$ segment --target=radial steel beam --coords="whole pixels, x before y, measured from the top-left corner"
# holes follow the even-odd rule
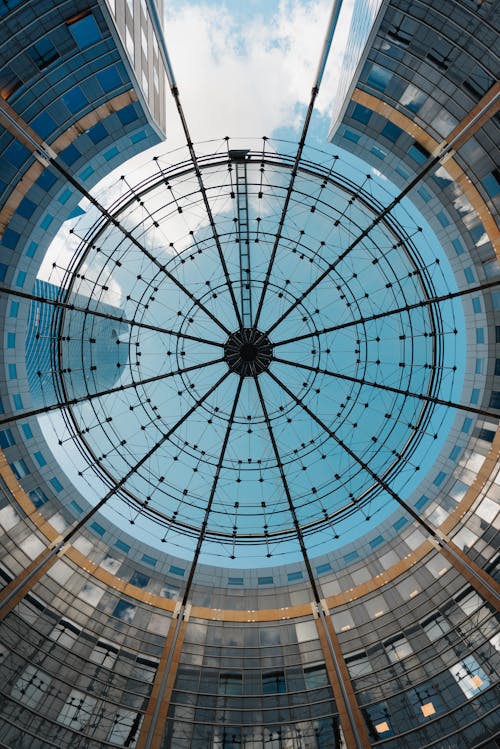
[[[206,534],[206,530],[214,499],[225,455],[234,421],[242,386],[243,378],[239,377],[238,383],[225,434],[216,468],[208,501],[205,510],[204,515],[192,561],[183,596],[182,605],[186,607],[191,589],[203,542]]]
[[[432,526],[427,520],[419,515],[417,511],[397,494],[386,481],[373,471],[368,464],[364,461],[302,401],[277,377],[269,369],[267,373],[282,390],[319,425],[324,432],[332,439],[382,488],[392,497],[402,509],[425,530],[431,541],[436,547],[475,588],[488,601],[500,612],[500,586],[474,562],[463,555],[453,542],[437,529]]]
[[[320,55],[318,67],[313,85],[307,110],[287,190],[272,249],[271,254],[260,297],[254,322],[255,329],[258,326],[278,249],[284,227],[285,221],[292,196],[295,182],[312,116],[316,100],[323,76],[333,37],[342,5],[343,0],[334,0],[332,7],[327,30]]]
[[[5,416],[0,419],[0,426],[55,411],[82,403],[91,401],[96,398],[104,397],[113,394],[120,393],[130,388],[134,388],[166,379],[173,376],[183,374],[217,364],[223,362],[224,358],[220,358],[212,360],[172,371],[112,387],[108,389],[91,393],[87,393],[82,396],[72,398],[42,407]]]
[[[237,302],[217,230],[212,210],[209,201],[198,160],[180,98],[180,94],[167,48],[163,32],[163,25],[157,10],[155,0],[146,0],[146,2],[153,25],[153,29],[157,40],[161,57],[164,64],[171,93],[175,103],[192,163],[194,168],[205,209],[209,222],[223,272],[239,327],[243,326],[240,312]]]
[[[313,572],[304,540],[303,534],[297,516],[296,511],[283,465],[268,412],[257,375],[254,380],[259,400],[277,465],[287,501],[290,514],[310,581],[316,603],[320,602],[321,598]]]
[[[500,419],[500,413],[496,413],[480,408],[444,399],[391,386],[385,383],[380,383],[363,378],[348,375],[317,367],[310,366],[300,362],[293,362],[274,356],[273,361],[293,367],[302,369],[316,373],[322,374],[346,381],[370,387],[384,391],[417,399],[426,402],[451,408],[486,417],[490,417],[497,420]]]
[[[491,117],[498,109],[500,98],[500,86],[495,87],[494,95],[486,94],[472,112],[473,116],[466,118],[456,126],[449,138],[440,143],[435,152],[422,168],[386,207],[380,210],[369,226],[364,229],[350,244],[305,290],[292,304],[265,332],[268,337],[277,326],[321,283],[384,218],[412,191],[431,170],[451,155],[455,147],[461,146],[476,130],[480,123],[484,122],[486,117]]]
[[[328,677],[331,685],[339,715],[340,722],[344,732],[344,738],[347,745],[346,749],[370,749],[371,745],[364,719],[356,699],[354,690],[338,638],[334,629],[330,614],[323,600],[317,607],[317,615],[315,619]],[[356,734],[352,732],[351,725],[356,726]]]
[[[0,620],[1,622],[17,603],[26,595],[45,572],[54,564],[58,557],[64,553],[66,547],[87,523],[107,502],[152,456],[172,435],[220,385],[231,373],[227,370],[203,396],[196,401],[193,405],[147,452],[92,508],[63,535],[59,536],[48,548],[44,549],[36,559],[16,578],[9,583],[0,593]]]
[[[327,650],[336,675],[333,680],[329,674],[332,690],[337,701],[342,725],[347,742],[348,749],[368,749],[370,745],[365,725],[356,702],[350,693],[346,681],[347,669],[339,647],[336,652],[322,608],[323,604],[318,583],[315,578],[296,511],[274,432],[260,384],[257,375],[254,380],[259,400],[287,501],[289,510],[299,544],[317,609],[320,614],[321,627],[320,632],[320,639],[327,643]]]
[[[215,346],[223,348],[225,344],[189,334],[171,330],[163,327],[147,323],[143,321],[138,321],[122,316],[75,304],[56,299],[50,299],[39,295],[0,285],[0,294],[9,295],[66,310],[96,317],[142,329],[173,336],[179,339],[184,339]]]
[[[238,378],[238,383],[219,457],[197,542],[185,587],[178,617],[175,627],[171,627],[173,634],[172,639],[169,632],[148,707],[146,711],[146,715],[136,749],[160,749],[168,713],[168,708],[173,688],[186,625],[184,615],[189,608],[188,600],[200,554],[219,479],[235,416],[243,382],[243,378]]]
[[[15,112],[7,103],[0,98],[0,117],[4,122],[8,130],[17,138],[31,147],[34,155],[44,166],[51,165],[69,183],[96,208],[103,217],[117,229],[184,294],[220,328],[228,335],[231,331],[179,280],[143,245],[139,242],[132,232],[126,229],[115,216],[106,209],[57,159],[57,155]]]
[[[477,293],[491,289],[500,285],[500,279],[490,281],[486,281],[478,285],[426,299],[382,312],[376,313],[335,325],[278,341],[273,343],[273,350],[277,347],[307,339],[312,337],[342,330],[351,327],[386,318],[396,314],[401,314],[415,309],[422,308],[434,304],[438,304],[472,294]]]

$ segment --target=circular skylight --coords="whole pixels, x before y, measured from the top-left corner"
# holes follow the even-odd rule
[[[221,555],[238,560],[247,546],[262,548],[262,560],[279,555],[285,541],[301,538],[318,554],[327,538],[352,540],[397,508],[384,483],[407,498],[436,457],[447,433],[441,426],[449,415],[442,403],[456,398],[458,330],[456,301],[442,299],[451,277],[445,256],[417,213],[403,204],[382,219],[379,212],[390,200],[390,186],[379,185],[374,174],[362,173],[348,157],[315,152],[292,176],[293,159],[263,141],[257,150],[232,150],[229,144],[200,158],[204,190],[200,186],[192,163],[158,156],[134,179],[129,175],[118,180],[119,193],[103,213],[91,207],[72,231],[80,241],[60,288],[61,309],[52,322],[59,343],[52,369],[58,373],[54,384],[72,439],[95,486],[114,487],[130,520],[146,517],[163,540],[173,533],[217,546]]]

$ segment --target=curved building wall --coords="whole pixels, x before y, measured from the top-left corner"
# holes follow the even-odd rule
[[[494,747],[499,732],[497,687],[500,647],[492,583],[498,551],[498,419],[460,415],[432,472],[413,500],[418,512],[452,538],[459,553],[486,573],[487,588],[436,549],[426,533],[400,511],[360,541],[315,558],[313,574],[322,599],[318,608],[303,564],[283,565],[263,571],[199,565],[187,603],[182,601],[191,566],[168,549],[163,554],[97,516],[59,551],[56,563],[33,580],[0,625],[1,720],[0,743],[7,747],[131,747],[257,749],[384,746],[396,749]],[[390,2],[336,139],[403,188],[439,144],[490,89],[495,63],[494,6],[454,2],[452,20],[436,5],[413,2],[401,10]],[[44,24],[60,56],[36,77],[49,116],[48,90],[57,126],[52,132],[37,131],[38,122],[12,90],[6,101],[55,151],[66,167],[89,187],[112,167],[158,138],[126,77],[99,6],[82,4],[81,13],[91,12],[111,60],[94,48],[74,49],[63,3],[55,9],[48,4]],[[90,507],[50,456],[35,416],[0,426],[0,540],[2,585],[18,579]],[[498,270],[495,252],[494,194],[495,120],[490,117],[451,157],[420,182],[412,197],[447,249],[460,289],[494,277]],[[2,217],[2,285],[31,292],[41,258],[60,224],[81,199],[52,167],[43,167],[5,131],[2,163],[6,164]],[[498,409],[496,370],[497,311],[495,294],[477,292],[479,304],[464,300],[468,333],[464,402]],[[1,295],[4,338],[1,395],[5,414],[34,407],[24,369],[24,341],[18,338],[28,319],[28,300]],[[80,86],[89,103],[101,71],[114,64],[121,80],[95,111],[89,104],[63,117],[64,93]],[[60,91],[48,85],[46,76],[67,64],[85,70]],[[4,61],[12,78],[34,41],[20,36],[18,55]],[[29,29],[20,16],[34,12],[31,2],[7,14],[8,28]],[[9,364],[16,364],[20,385],[17,393],[9,380]],[[414,111],[420,90],[428,94],[427,108]],[[452,49],[437,66],[437,54],[445,51],[444,40]],[[360,726],[346,715],[359,708]],[[470,69],[473,60],[481,60],[481,75]]]

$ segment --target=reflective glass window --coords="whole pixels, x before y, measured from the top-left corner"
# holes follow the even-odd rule
[[[57,718],[58,722],[71,728],[78,731],[82,729],[89,721],[91,717],[97,701],[96,699],[76,689],[72,689],[64,705]]]
[[[326,669],[324,665],[319,665],[313,666],[304,669],[304,674],[305,684],[307,689],[314,689],[326,686],[328,686],[328,679]]]
[[[118,111],[117,114],[122,124],[125,125],[129,124],[139,118],[133,104],[130,104],[123,108]]]
[[[113,612],[113,616],[129,624],[132,622],[135,612],[136,608],[137,607],[125,600],[121,599],[117,604]]]
[[[49,675],[30,663],[26,668],[20,677],[16,681],[12,690],[11,695],[14,699],[18,700],[31,708],[35,708],[40,702],[49,689],[51,679]]]
[[[468,700],[476,695],[476,694],[485,689],[490,685],[490,681],[487,675],[473,656],[468,656],[451,667],[450,672]]]
[[[48,502],[48,498],[44,492],[40,488],[36,488],[29,492],[29,496],[35,507],[39,507]]]
[[[7,101],[12,97],[14,93],[20,89],[22,82],[9,65],[3,67],[0,73],[0,98]]]
[[[72,20],[67,22],[68,27],[77,45],[82,49],[83,49],[91,45],[100,40],[102,36],[94,17],[91,13],[83,17]]]
[[[94,144],[98,143],[107,137],[108,133],[106,129],[100,121],[86,132]]]
[[[149,576],[137,570],[135,570],[132,575],[130,579],[130,583],[140,588],[144,588],[148,585],[150,578]]]
[[[25,197],[21,201],[17,209],[17,213],[24,218],[29,219],[33,213],[36,207],[35,203]]]
[[[0,430],[0,448],[4,449],[15,444],[14,438],[10,429],[6,429],[4,430]]]
[[[117,69],[114,67],[110,67],[98,72],[96,76],[100,84],[105,92],[107,93],[119,87],[122,83],[122,82]]]
[[[2,244],[6,247],[10,249],[15,249],[20,238],[20,234],[17,232],[7,227],[4,232],[2,238]]]
[[[3,0],[0,3],[0,16],[5,15],[18,6],[23,0]]]
[[[286,691],[286,686],[285,675],[283,671],[275,671],[262,674],[262,689],[264,694],[282,693]]]
[[[346,129],[345,129],[343,134],[344,138],[351,141],[352,142],[356,143],[360,140],[360,135],[350,130]]]
[[[500,173],[498,170],[494,170],[487,175],[482,180],[483,185],[486,190],[491,197],[497,196],[500,192]]]
[[[450,625],[446,619],[441,614],[437,614],[429,619],[422,622],[422,627],[426,635],[431,642],[441,639],[450,629]]]
[[[496,409],[500,409],[500,391],[492,391],[491,395],[490,396],[489,406]]]
[[[171,565],[169,571],[173,574],[180,576],[184,576],[185,573],[185,569],[174,565]]]
[[[369,108],[365,107],[360,104],[356,104],[353,110],[352,115],[352,119],[356,120],[364,124],[367,124],[373,112]]]
[[[414,143],[408,150],[408,155],[418,164],[423,164],[427,159],[430,155],[428,151],[422,146],[418,142],[414,142]]]
[[[404,636],[383,643],[389,658],[392,662],[396,662],[410,655],[413,651],[410,644]]]
[[[364,651],[363,652],[344,657],[350,674],[353,679],[362,677],[367,674],[372,673],[373,669],[369,659]]]
[[[132,746],[131,739],[134,735],[134,726],[138,726],[137,722],[138,714],[130,710],[118,709],[114,718],[113,726],[107,740],[114,744],[126,746]]]
[[[62,98],[64,102],[70,111],[74,114],[85,108],[88,104],[88,100],[84,95],[82,90],[78,85],[72,89],[64,94]]]
[[[367,83],[374,88],[380,91],[385,91],[392,77],[392,73],[388,70],[378,65],[374,64],[369,72],[367,79]]]
[[[49,38],[48,37],[44,37],[34,44],[28,51],[31,58],[40,70],[44,69],[59,57],[59,54]]]
[[[426,99],[427,98],[426,94],[419,89],[414,85],[410,83],[400,98],[400,103],[415,114],[420,108]]]
[[[236,695],[242,694],[242,675],[235,673],[221,673],[219,676],[219,686],[218,690],[219,694]]]
[[[388,121],[385,125],[381,132],[382,135],[389,140],[394,143],[396,142],[402,133],[402,129],[393,123]]]

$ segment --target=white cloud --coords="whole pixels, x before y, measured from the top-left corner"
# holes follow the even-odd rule
[[[67,221],[63,225],[52,241],[44,257],[37,276],[41,279],[57,285],[61,285],[64,275],[64,269],[68,267],[73,258],[80,241],[76,235],[69,233],[75,221]]]
[[[206,4],[173,6],[167,11],[165,22],[165,36],[188,122],[194,141],[227,136],[237,137],[270,135],[277,128],[291,124],[300,127],[303,119],[303,105],[308,103],[328,23],[331,3],[324,0],[301,2],[294,0],[282,0],[274,11],[257,14],[244,24],[226,7]],[[318,109],[322,115],[328,113],[345,37],[345,33],[338,33],[332,49],[332,58],[318,101]],[[169,101],[167,126],[169,142],[174,148],[178,143],[177,114]],[[347,0],[346,6],[352,5],[352,0]]]
[[[193,142],[216,139],[216,144],[196,145],[197,154],[215,151],[224,137],[245,138],[242,147],[255,145],[254,139],[271,135],[279,128],[291,126],[300,132],[316,74],[331,12],[331,0],[281,0],[277,3],[248,0],[247,4],[236,9],[237,4],[168,3],[165,15],[165,37]],[[326,139],[333,100],[341,72],[347,34],[354,0],[344,0],[342,9],[316,105],[320,114],[325,116],[324,132],[318,137]],[[38,275],[55,283],[59,283],[63,274],[54,270],[51,263],[67,268],[78,244],[75,236],[68,232],[76,223],[68,220],[52,243]],[[169,254],[184,248],[187,242],[185,217],[173,214],[168,218],[169,237],[151,227],[143,238],[152,249]],[[125,171],[122,165],[93,190],[105,206],[116,200],[127,187],[120,177]],[[169,152],[186,145],[173,99],[167,92],[167,148]],[[147,152],[128,163],[126,172],[132,182],[139,180],[143,168],[149,172]],[[184,151],[163,157],[167,164],[188,156]],[[122,290],[113,287],[107,301],[116,304]],[[203,212],[197,227],[202,229],[207,220]],[[84,226],[89,222],[89,215],[79,220]],[[89,209],[87,201],[81,201],[84,208]],[[175,251],[170,248],[170,242],[175,242]],[[272,142],[265,149],[272,150]]]
[[[70,266],[74,259],[75,254],[80,244],[80,240],[76,233],[71,233],[71,229],[75,227],[76,222],[72,220],[64,223],[52,241],[41,264],[37,277],[48,282],[59,286],[63,283],[66,268]],[[80,282],[76,289],[78,293],[91,297],[93,293],[94,283],[98,280],[102,265],[97,264],[94,257],[91,266],[84,262],[79,272],[84,275],[86,280]],[[112,278],[107,278],[108,289],[100,294],[100,301],[120,307],[122,301],[122,290],[119,284]]]

